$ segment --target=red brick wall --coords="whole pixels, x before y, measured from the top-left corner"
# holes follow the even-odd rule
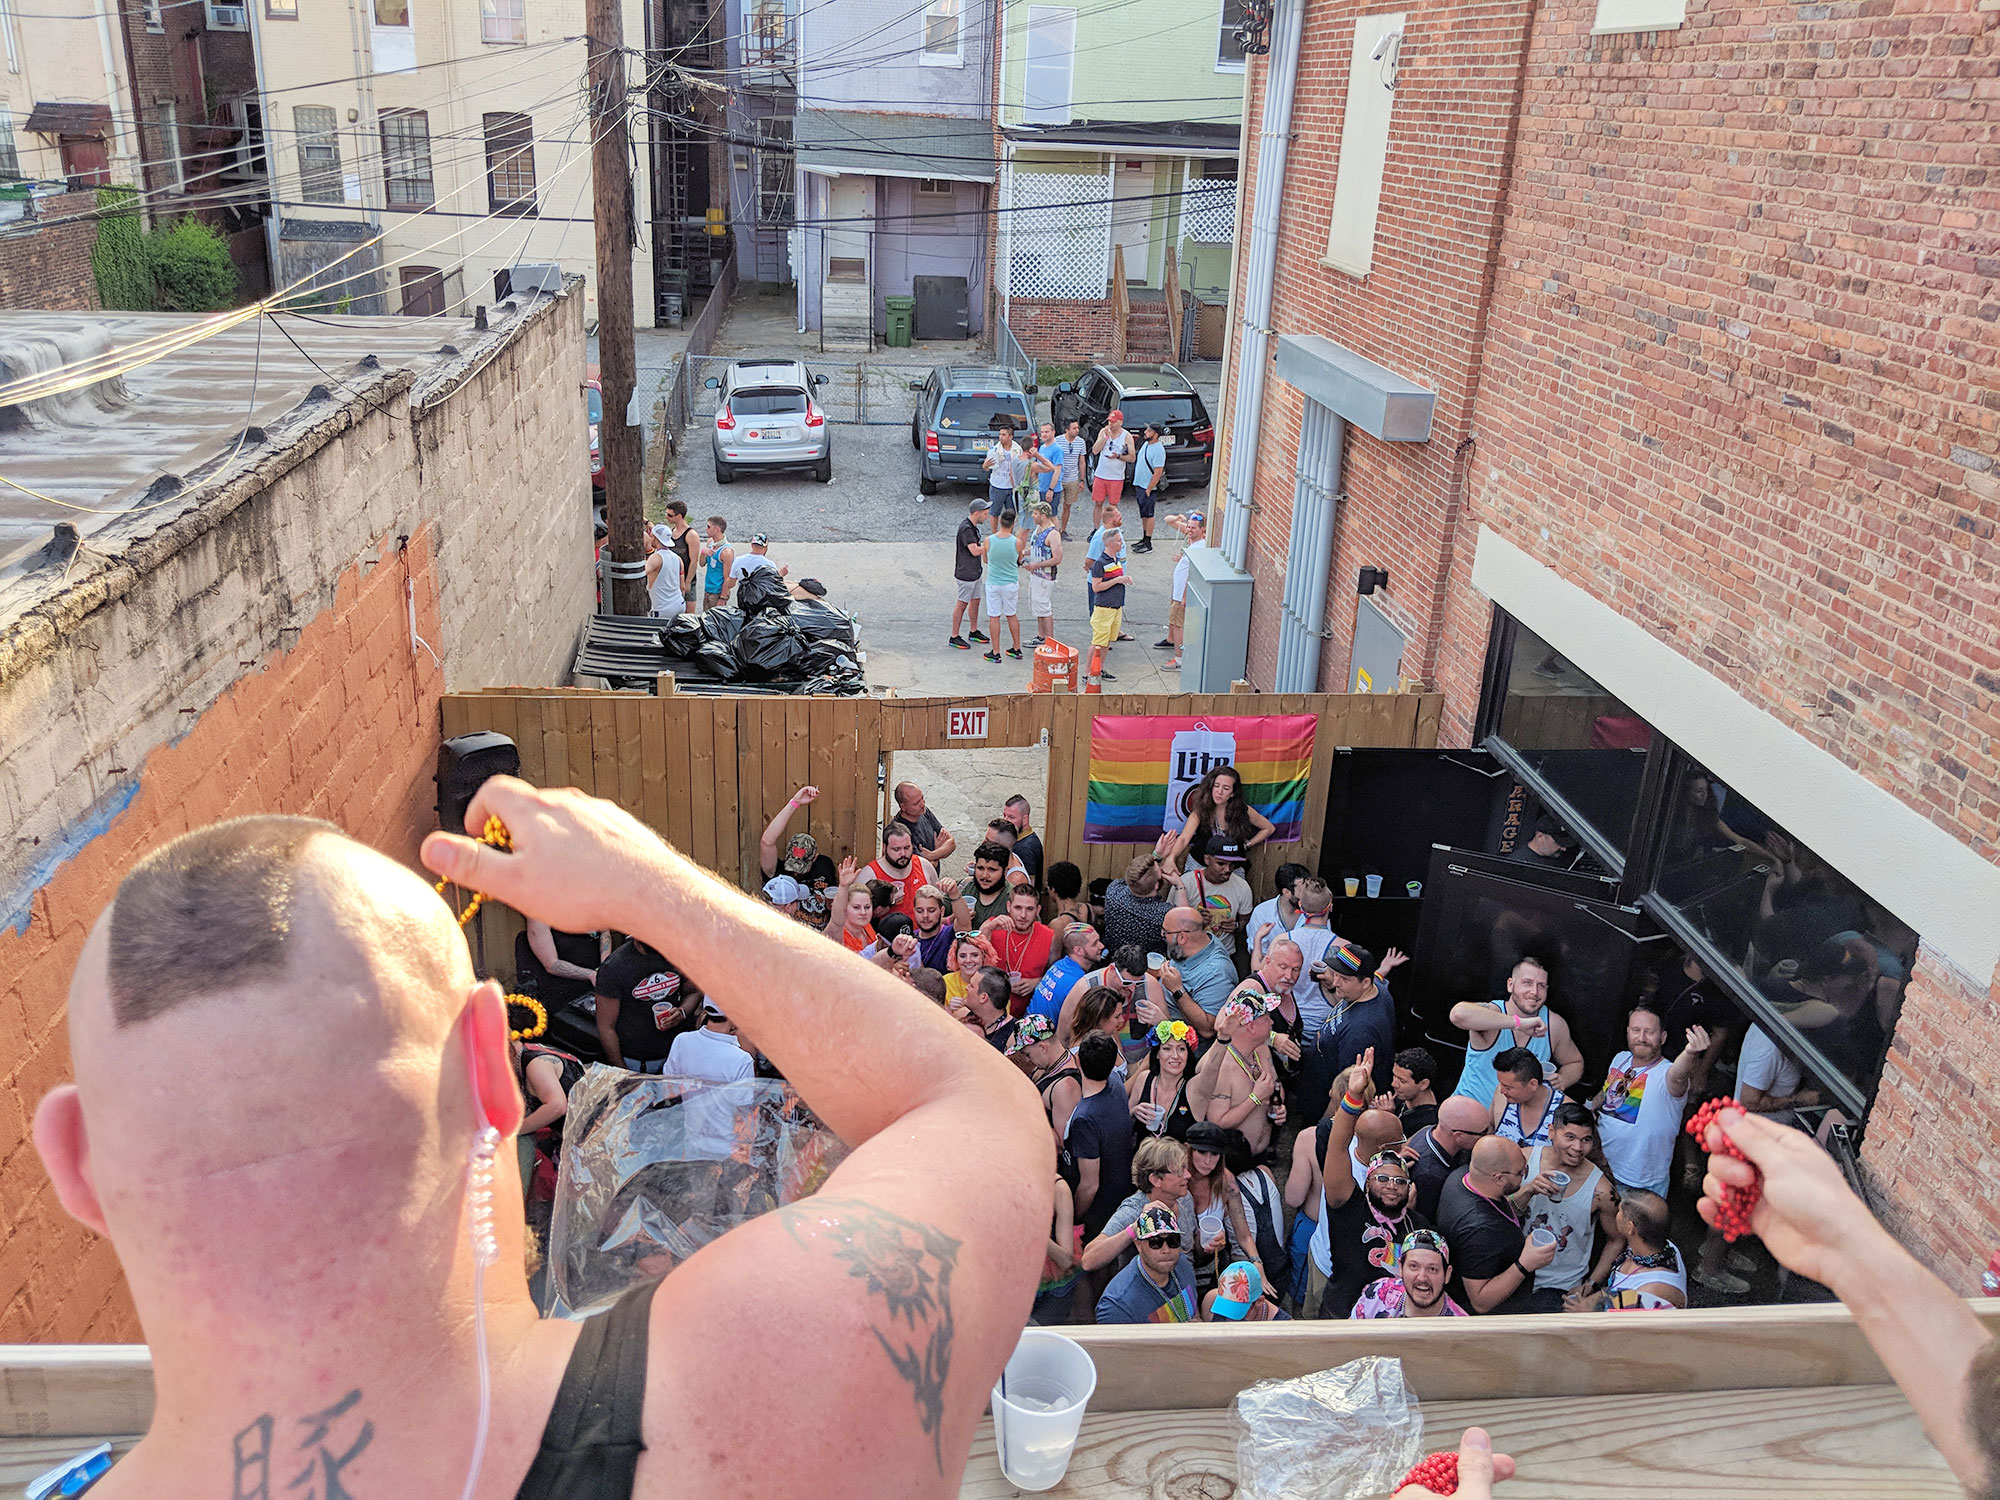
[[[39,229],[23,232],[15,225],[0,239],[0,308],[93,311],[101,307],[91,257],[96,238],[96,219],[77,216],[93,214],[97,205],[94,191],[86,190],[38,200],[36,208],[46,221]]]
[[[1005,317],[1025,352],[1034,357],[1079,364],[1112,359],[1117,325],[1109,299],[1083,301],[1013,298],[1006,304]]]
[[[1515,0],[1440,4],[1411,10],[1402,54],[1372,275],[1361,279],[1324,265],[1356,16],[1378,7],[1349,0],[1309,12],[1300,58],[1282,214],[1273,327],[1282,333],[1318,332],[1437,392],[1432,438],[1426,444],[1386,444],[1350,427],[1343,472],[1350,503],[1337,508],[1321,687],[1345,690],[1355,614],[1352,580],[1362,565],[1386,567],[1392,586],[1375,601],[1410,637],[1404,675],[1427,678],[1443,612],[1442,585],[1462,504],[1461,443],[1469,433],[1514,104],[1530,8]],[[1261,582],[1253,595],[1250,679],[1268,687],[1275,669],[1277,625],[1288,558],[1299,407],[1296,393],[1271,377],[1254,499],[1248,566]],[[1251,92],[1249,138],[1261,130],[1264,71],[1260,65]],[[1233,386],[1241,344],[1233,345],[1226,381]],[[1242,297],[1247,256],[1239,254],[1236,296]]]
[[[0,1032],[9,1039],[7,1072],[0,1076],[0,1137],[11,1149],[0,1165],[0,1282],[11,1298],[0,1310],[0,1342],[130,1341],[142,1336],[111,1246],[68,1218],[47,1186],[27,1125],[42,1094],[70,1076],[64,1015],[68,980],[88,932],[135,858],[169,838],[214,820],[255,812],[288,812],[326,818],[393,857],[413,862],[421,835],[434,824],[432,769],[443,672],[431,656],[410,646],[406,580],[415,582],[419,634],[440,639],[431,527],[412,535],[406,557],[388,537],[374,566],[341,574],[332,604],[301,630],[295,646],[244,675],[178,742],[156,751],[136,768],[140,791],[125,810],[35,894],[26,931],[0,930]]]

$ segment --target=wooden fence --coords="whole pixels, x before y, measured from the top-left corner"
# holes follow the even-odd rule
[[[1118,876],[1143,845],[1087,843],[1082,839],[1094,715],[1212,716],[1313,713],[1319,720],[1300,842],[1258,849],[1249,877],[1262,890],[1281,861],[1317,865],[1330,763],[1339,746],[1434,748],[1442,699],[1432,694],[994,696],[982,698],[808,698],[663,695],[583,689],[491,689],[442,699],[442,731],[447,737],[485,729],[507,734],[520,749],[523,777],[539,785],[570,785],[617,802],[703,866],[751,889],[759,883],[758,842],[769,819],[799,785],[816,785],[821,796],[792,826],[812,833],[825,854],[873,857],[886,815],[894,752],[1048,746],[1047,794],[1036,814],[1048,861],[1072,859],[1089,879]],[[514,923],[498,914],[486,931],[489,964],[509,970]],[[983,712],[985,734],[965,736]]]

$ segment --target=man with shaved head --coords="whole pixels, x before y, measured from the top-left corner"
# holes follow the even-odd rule
[[[1489,1134],[1472,1147],[1469,1163],[1450,1177],[1441,1195],[1438,1227],[1452,1250],[1453,1290],[1459,1302],[1477,1315],[1561,1311],[1562,1294],[1553,1288],[1537,1293],[1533,1287],[1536,1272],[1553,1260],[1558,1248],[1553,1235],[1545,1245],[1528,1242],[1519,1213],[1508,1200],[1523,1184],[1527,1158],[1517,1143]]]
[[[660,949],[769,1056],[852,1151],[817,1195],[744,1224],[588,1324],[541,1320],[526,1292],[520,1181],[510,1169],[492,1174],[493,1263],[483,1291],[492,1421],[479,1482],[467,1485],[481,1400],[468,1161],[482,1138],[506,1162],[522,1115],[500,986],[477,980],[450,911],[421,878],[322,823],[277,816],[236,820],[189,834],[142,860],[93,929],[72,981],[69,1016],[76,1079],[41,1101],[35,1142],[65,1208],[116,1245],[151,1349],[157,1400],[151,1433],[92,1490],[93,1500],[186,1500],[312,1493],[582,1500],[755,1493],[955,1495],[973,1431],[1030,1306],[1051,1210],[1053,1143],[1031,1087],[995,1052],[892,977],[707,876],[610,803],[496,777],[472,801],[467,827],[502,818],[512,853],[433,833],[423,852],[433,871],[564,931],[622,930]],[[754,1407],[755,1437],[716,1442]]]
[[[1467,1163],[1473,1145],[1492,1130],[1490,1109],[1468,1096],[1453,1095],[1438,1106],[1438,1122],[1419,1131],[1409,1140],[1418,1208],[1435,1222],[1443,1189],[1453,1172]]]

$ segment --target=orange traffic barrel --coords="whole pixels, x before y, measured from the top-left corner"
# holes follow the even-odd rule
[[[1030,689],[1031,693],[1046,694],[1053,692],[1058,684],[1066,691],[1075,693],[1078,653],[1075,649],[1057,640],[1050,639],[1034,649]]]

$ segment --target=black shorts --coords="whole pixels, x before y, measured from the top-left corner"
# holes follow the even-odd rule
[[[1139,491],[1136,498],[1139,513],[1142,519],[1150,520],[1154,518],[1156,506],[1155,495],[1149,491]]]

